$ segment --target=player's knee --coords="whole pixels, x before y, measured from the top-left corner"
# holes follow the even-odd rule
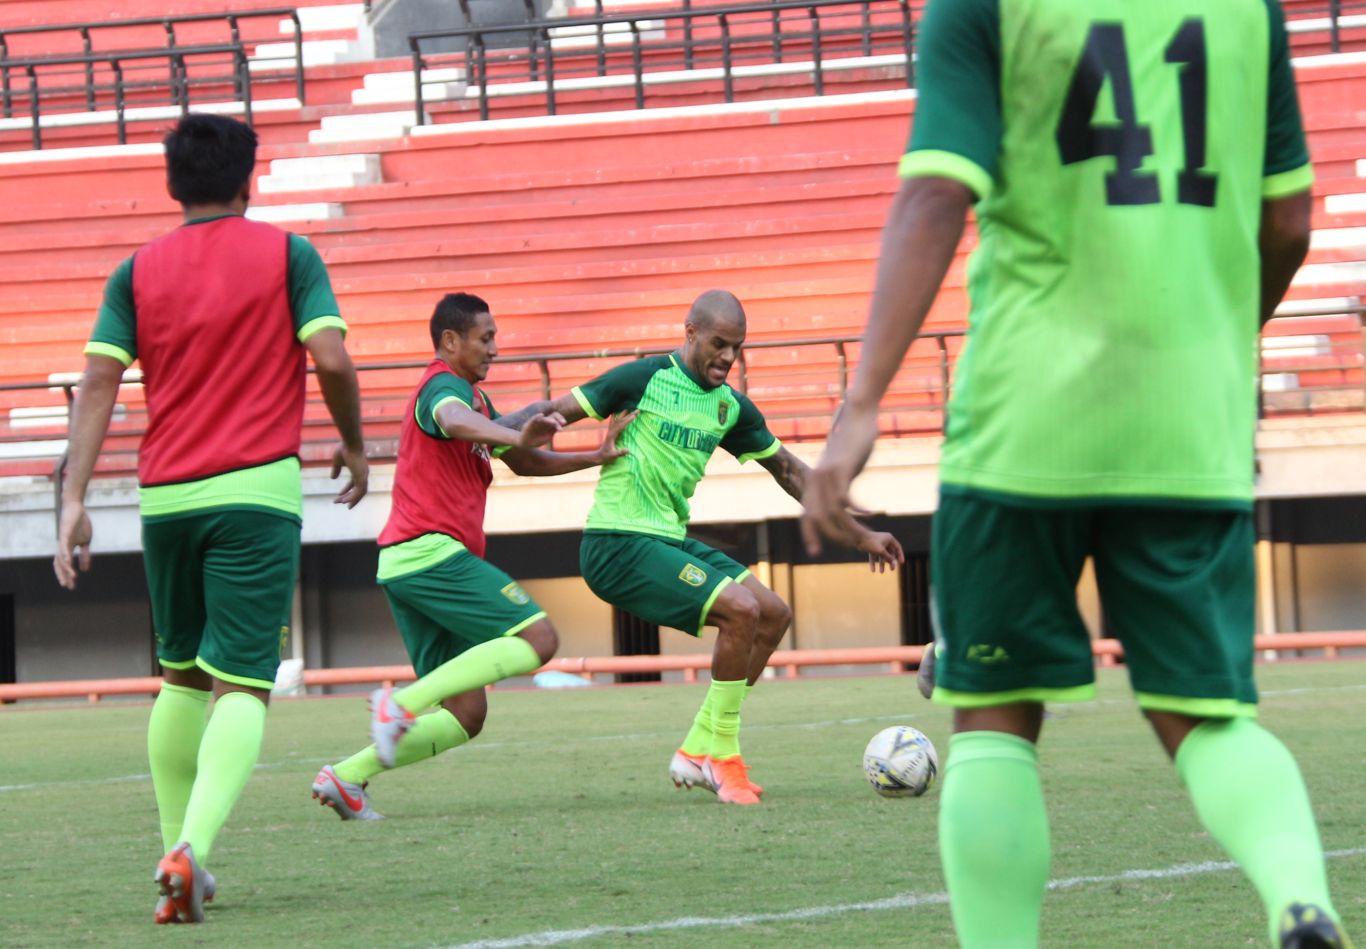
[[[553,625],[548,619],[542,619],[518,634],[531,645],[542,663],[548,662],[553,658],[559,647],[559,639],[558,634]]]
[[[762,622],[764,626],[776,639],[780,639],[786,632],[792,622],[793,614],[790,606],[775,594],[771,594],[762,605]]]
[[[717,602],[721,609],[718,626],[723,630],[749,636],[753,635],[759,623],[762,613],[761,605],[752,592],[740,585],[731,585]]]

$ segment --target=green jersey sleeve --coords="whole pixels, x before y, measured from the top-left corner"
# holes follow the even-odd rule
[[[738,403],[739,409],[736,423],[719,442],[720,446],[733,455],[741,462],[766,458],[776,453],[781,447],[781,442],[768,430],[762,413],[748,397],[738,392],[734,392],[734,397]]]
[[[450,438],[437,422],[436,413],[445,404],[451,401],[456,401],[468,408],[473,408],[475,401],[474,390],[470,383],[449,373],[442,373],[428,380],[419,393],[415,408],[415,420],[423,432],[432,437],[444,439]]]
[[[133,258],[129,257],[119,264],[107,280],[103,297],[90,338],[84,350],[84,354],[105,356],[116,359],[127,368],[137,357],[136,326],[136,311],[133,293],[132,278]]]
[[[303,342],[319,330],[331,327],[346,332],[347,326],[340,316],[340,311],[325,265],[318,252],[306,238],[290,233],[288,248],[288,286],[291,309],[298,339]]]
[[[1283,13],[1277,0],[1266,0],[1270,23],[1270,47],[1267,103],[1266,142],[1263,173],[1263,196],[1267,198],[1281,197],[1304,190],[1312,185],[1313,179],[1292,68]]]
[[[588,382],[571,390],[572,394],[589,417],[600,421],[614,414],[635,409],[651,378],[656,372],[669,366],[669,356],[656,356],[638,359],[619,365]]]
[[[997,173],[1003,126],[1000,87],[1000,53],[999,0],[931,0],[921,20],[917,53],[917,98],[909,146],[899,166],[900,177],[941,176],[960,181],[982,199],[990,193]]]

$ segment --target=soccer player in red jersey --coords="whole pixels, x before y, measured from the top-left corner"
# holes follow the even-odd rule
[[[534,671],[555,655],[559,637],[545,613],[510,576],[486,561],[483,523],[487,490],[492,478],[491,455],[499,456],[518,475],[552,476],[608,463],[626,453],[616,448],[616,437],[635,416],[627,413],[610,425],[600,446],[592,452],[562,453],[540,449],[565,423],[557,413],[536,413],[518,430],[505,426],[480,383],[497,353],[496,326],[487,304],[476,296],[459,292],[442,298],[431,317],[430,331],[435,353],[407,407],[401,429],[391,515],[379,538],[378,581],[383,588],[419,680],[402,690],[379,689],[372,696],[372,744],[339,764],[322,767],[312,786],[313,796],[344,819],[378,820],[365,792],[366,783],[383,769],[416,763],[468,742],[481,731],[487,714],[485,685]]]
[[[149,760],[166,853],[155,871],[161,892],[154,916],[156,923],[200,922],[217,885],[205,868],[215,839],[257,762],[269,696],[287,634],[298,561],[302,507],[299,452],[305,395],[306,350],[313,357],[324,398],[342,437],[333,459],[333,477],[346,467],[351,477],[334,500],[351,508],[366,494],[368,477],[355,372],[343,342],[344,328],[323,262],[307,240],[245,217],[257,140],[250,127],[229,118],[191,113],[165,139],[168,191],[184,207],[184,225],[141,248],[111,274],[86,352],[86,366],[74,407],[54,569],[61,585],[74,590],[78,573],[90,569],[92,529],[84,499],[126,366],[141,361],[149,417],[137,464],[144,554],[162,682],[148,726]]]

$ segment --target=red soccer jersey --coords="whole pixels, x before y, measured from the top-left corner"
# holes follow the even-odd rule
[[[305,350],[297,338],[288,294],[289,235],[283,230],[236,215],[179,228],[141,248],[133,258],[132,286],[137,315],[137,351],[143,367],[149,422],[139,455],[139,482],[145,486],[191,481],[267,463],[299,454],[305,393]]]
[[[445,438],[433,422],[426,431],[419,421],[419,408],[431,412],[446,392],[490,419],[497,416],[482,391],[460,378],[440,359],[431,361],[409,403],[401,425],[397,465],[393,484],[391,514],[377,542],[384,548],[433,533],[449,535],[482,559],[487,543],[483,527],[487,489],[493,479],[489,451],[485,444]]]

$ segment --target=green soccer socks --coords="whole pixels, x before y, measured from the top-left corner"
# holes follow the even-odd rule
[[[1242,868],[1262,898],[1269,917],[1272,942],[1278,944],[1279,917],[1290,903],[1313,904],[1336,916],[1329,897],[1323,853],[1308,794],[1295,758],[1277,738],[1251,719],[1237,718],[1226,720],[1207,720],[1191,731],[1178,748],[1175,761],[1178,774],[1187,788],[1203,826]]]
[[[266,704],[253,694],[233,691],[218,697],[200,743],[196,776],[186,809],[184,823],[179,839],[190,844],[197,861],[206,865],[216,837],[245,786],[257,762],[263,737],[266,714]]]
[[[994,731],[968,731],[951,737],[939,811],[939,833],[942,865],[949,893],[952,917],[962,949],[1036,946],[1050,859],[1049,833],[1035,746],[1023,738]]]
[[[455,716],[443,707],[432,713],[420,716],[398,744],[395,767],[401,767],[434,757],[443,752],[467,743],[470,739],[466,731]],[[333,770],[339,778],[350,783],[363,784],[385,769],[380,763],[372,744],[356,754],[336,765]]]
[[[712,681],[708,695],[711,711],[712,740],[708,754],[713,758],[721,759],[739,755],[740,709],[746,694],[746,681],[742,679],[733,681]]]
[[[411,712],[420,713],[447,698],[515,676],[528,674],[543,665],[533,646],[520,636],[512,635],[484,642],[448,661],[410,685],[394,693],[394,702]]]
[[[200,743],[205,730],[210,692],[163,682],[149,718],[147,737],[148,757],[163,839],[163,851],[168,851],[179,840],[187,805],[196,776]]]

